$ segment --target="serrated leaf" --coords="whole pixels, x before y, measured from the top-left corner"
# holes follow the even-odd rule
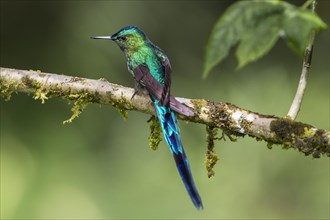
[[[213,67],[225,58],[228,54],[231,47],[238,43],[241,37],[245,35],[247,31],[254,27],[255,24],[267,17],[271,16],[275,16],[279,14],[283,13],[287,4],[277,0],[270,0],[268,1],[244,1],[238,2],[229,7],[216,23],[212,31],[207,44],[205,62],[203,74],[203,78],[205,78]]]
[[[315,14],[305,9],[298,9],[293,7],[287,9],[284,14],[283,23],[283,29],[285,34],[285,38],[289,47],[290,47],[300,55],[303,55],[304,51],[309,39],[309,37],[312,31],[319,31],[326,28],[326,24]]]
[[[256,26],[245,34],[242,38],[238,47],[236,51],[236,56],[239,62],[238,68],[241,68],[247,64],[256,60],[265,55],[273,46],[279,38],[279,33],[281,29],[281,14],[275,14],[277,15],[267,17],[263,20],[259,22]]]

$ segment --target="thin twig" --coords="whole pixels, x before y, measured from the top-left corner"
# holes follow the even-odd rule
[[[196,115],[188,117],[179,115],[180,119],[218,128],[224,129],[227,135],[243,136],[248,135],[257,139],[266,141],[268,146],[275,144],[280,144],[288,148],[294,148],[307,155],[312,155],[317,158],[323,155],[330,157],[330,132],[305,123],[297,122],[287,118],[282,118],[271,115],[265,115],[247,110],[241,108],[229,103],[218,103],[202,99],[176,98],[181,102],[191,107]],[[104,80],[97,80],[61,75],[57,74],[43,73],[39,71],[28,71],[4,68],[0,68],[0,92],[1,96],[8,100],[13,92],[20,92],[31,93],[39,99],[44,101],[53,97],[61,97],[74,103],[78,110],[77,114],[80,114],[81,106],[86,107],[88,103],[110,104],[119,109],[120,113],[126,116],[126,110],[131,110],[138,111],[149,114],[154,114],[154,109],[148,97],[143,94],[138,94],[132,99],[134,93],[134,89],[110,83]]]
[[[305,50],[303,64],[301,75],[299,82],[299,84],[294,98],[288,113],[287,116],[288,116],[292,119],[295,120],[300,109],[302,101],[307,84],[307,80],[310,68],[311,68],[312,55],[313,51],[313,47],[315,36],[315,31],[312,31],[307,45]],[[315,12],[317,1],[315,0],[312,3],[311,11]],[[305,2],[310,4],[310,1]]]

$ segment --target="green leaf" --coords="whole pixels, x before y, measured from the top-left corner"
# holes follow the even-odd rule
[[[290,47],[300,55],[303,55],[305,48],[308,43],[309,38],[312,31],[318,31],[322,30],[326,28],[326,24],[314,13],[305,9],[301,9],[290,7],[285,11],[283,21],[283,30],[285,34],[284,36],[287,43],[289,47]]]
[[[243,28],[241,24],[242,22],[241,14],[242,6],[240,7],[234,5],[230,7],[225,13],[216,23],[213,29],[209,38],[206,50],[206,55],[204,69],[203,74],[203,78],[206,78],[210,70],[218,63],[228,55],[229,50],[231,46],[238,42],[239,38]],[[243,5],[247,3],[242,2],[238,5]]]
[[[247,64],[256,60],[265,55],[273,46],[279,38],[279,33],[281,29],[281,16],[282,15],[278,14],[273,16],[269,16],[262,21],[261,21],[252,29],[245,34],[242,38],[238,47],[236,51],[236,56],[239,62],[238,68],[241,68]]]
[[[210,71],[220,62],[227,57],[230,49],[234,46],[239,43],[236,53],[239,64],[237,68],[241,68],[251,62],[255,61],[265,55],[271,49],[282,34],[290,47],[302,55],[302,53],[308,42],[311,31],[318,31],[326,28],[326,25],[317,15],[306,9],[299,8],[286,2],[278,0],[256,0],[252,1],[240,1],[230,6],[215,24],[208,41],[206,49],[203,74],[203,78],[206,78]]]
[[[275,0],[270,1],[244,1],[238,2],[230,6],[226,11],[220,18],[216,23],[212,31],[207,44],[205,62],[203,74],[203,78],[205,78],[213,67],[224,59],[228,54],[231,47],[238,43],[245,34],[255,27],[255,25],[262,21],[266,18],[270,16],[276,16],[284,12],[285,6],[281,1]],[[263,36],[255,36],[256,40],[259,40],[256,38],[260,38]]]

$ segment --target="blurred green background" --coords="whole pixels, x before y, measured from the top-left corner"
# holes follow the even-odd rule
[[[110,106],[92,104],[71,124],[63,126],[62,122],[71,116],[70,107],[63,99],[55,98],[43,104],[24,94],[17,94],[8,103],[1,99],[1,219],[19,218],[42,219],[107,219],[134,218],[197,219],[201,218],[226,219],[250,218],[257,219],[329,219],[329,158],[313,159],[293,150],[283,150],[278,145],[268,150],[265,142],[246,137],[234,142],[216,142],[216,150],[221,159],[215,167],[216,175],[209,180],[203,163],[206,149],[204,125],[180,122],[183,141],[196,183],[204,203],[205,210],[200,212],[195,210],[184,188],[166,144],[162,142],[158,150],[154,152],[148,146],[148,115],[130,111],[128,120],[124,121],[116,109]],[[280,40],[267,56],[239,71],[235,70],[237,62],[233,53],[213,71],[206,80],[201,80],[205,44],[213,25],[232,1],[1,1],[1,67],[40,70],[47,72],[97,79],[103,77],[114,83],[132,87],[134,81],[128,72],[123,54],[113,42],[89,40],[92,35],[110,35],[126,25],[137,25],[146,32],[153,42],[161,47],[169,56],[173,68],[172,93],[177,96],[230,102],[244,108],[265,114],[284,116],[288,110],[296,89],[303,60],[297,56]],[[329,130],[329,28],[316,36],[313,58],[313,64],[304,101],[297,120]],[[319,1],[318,14],[329,26],[329,1]],[[301,6],[303,1],[290,2]]]

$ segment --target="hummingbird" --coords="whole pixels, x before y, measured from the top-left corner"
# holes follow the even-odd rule
[[[194,116],[194,112],[187,106],[181,103],[170,94],[171,78],[172,69],[168,58],[161,48],[152,43],[142,30],[135,26],[127,26],[110,36],[93,36],[92,39],[103,39],[115,41],[126,57],[128,70],[132,75],[136,82],[136,91],[132,97],[139,91],[142,91],[149,96],[155,109],[156,115],[161,126],[163,134],[175,161],[179,173],[187,191],[193,203],[198,210],[203,210],[203,204],[194,182],[187,157],[183,148],[177,119],[176,112],[186,116]]]

